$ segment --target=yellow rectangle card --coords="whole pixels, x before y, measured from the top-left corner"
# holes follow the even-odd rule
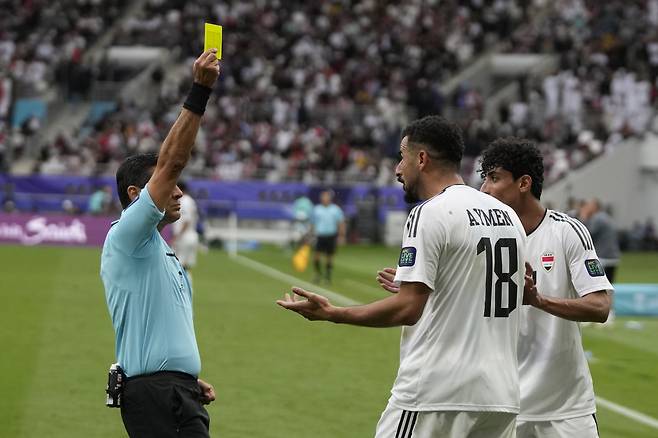
[[[222,59],[222,26],[209,23],[205,23],[204,52],[210,49],[215,48],[217,49],[217,59]]]

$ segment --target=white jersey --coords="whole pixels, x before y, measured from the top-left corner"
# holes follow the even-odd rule
[[[432,290],[420,319],[415,325],[403,327],[400,350],[400,367],[392,391],[391,404],[399,408],[414,411],[466,411],[519,413],[519,390],[517,356],[517,345],[523,288],[525,232],[518,218],[512,209],[494,198],[465,185],[454,185],[410,211],[404,232],[403,243],[395,279],[404,282],[422,282]]]
[[[194,244],[198,243],[198,235],[197,231],[198,217],[198,213],[196,203],[192,197],[186,193],[180,199],[181,208],[180,211],[181,216],[179,220],[173,223],[173,231],[176,238],[176,242],[182,244]],[[181,232],[186,223],[188,226]]]
[[[552,421],[590,415],[596,411],[592,380],[582,346],[581,334],[578,323],[554,316],[548,313],[530,306],[524,306],[521,311],[521,330],[519,342],[519,364],[521,384],[521,411],[518,421]],[[560,298],[578,298],[593,292],[604,290],[611,291],[611,286],[598,259],[589,233],[582,223],[562,213],[548,210],[540,225],[527,236],[526,255],[536,274],[537,288],[540,294]]]

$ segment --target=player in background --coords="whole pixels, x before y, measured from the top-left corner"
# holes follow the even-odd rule
[[[302,272],[306,271],[310,259],[312,238],[312,226],[311,221],[314,207],[312,201],[305,195],[301,195],[293,202],[292,210],[293,224],[292,222],[293,238],[291,244],[294,251],[291,261],[294,269],[298,272]]]
[[[607,277],[612,284],[615,279],[615,272],[620,260],[620,249],[617,231],[611,216],[602,206],[598,199],[594,198],[583,202],[579,212],[579,218],[587,228],[590,233],[595,248],[600,257],[600,261],[604,268]]]
[[[292,206],[292,217],[293,221],[292,225],[293,233],[293,240],[290,245],[295,249],[307,243],[310,239],[312,225],[311,222],[314,206],[311,200],[306,195],[302,195],[296,198]]]
[[[583,349],[578,321],[606,322],[610,308],[612,287],[597,256],[590,234],[582,223],[562,213],[545,208],[540,202],[544,170],[542,156],[531,141],[513,138],[495,140],[484,152],[481,161],[481,170],[484,180],[481,190],[497,198],[513,208],[521,219],[527,235],[526,253],[528,258],[527,275],[535,279],[536,287],[528,288],[521,311],[522,320],[518,355],[521,387],[521,412],[518,417],[517,438],[593,438],[598,436],[595,414],[595,400],[592,381]]]
[[[180,262],[189,274],[191,269],[196,265],[197,255],[199,247],[199,236],[197,229],[199,218],[197,205],[195,201],[188,191],[188,187],[185,182],[179,181],[178,186],[182,192],[182,196],[180,200],[181,207],[180,212],[181,216],[180,219],[172,224],[173,235],[172,238],[172,245]]]
[[[621,253],[617,231],[611,216],[602,206],[598,199],[594,198],[589,200],[585,200],[580,207],[578,213],[578,219],[582,221],[590,233],[594,247],[607,277],[612,285],[615,280],[615,273],[620,260]],[[614,324],[615,317],[614,306],[611,306],[610,313],[606,322],[603,326],[610,326]]]
[[[377,425],[376,438],[482,437],[513,437],[519,405],[517,346],[519,326],[519,308],[522,302],[524,233],[522,225],[512,209],[495,199],[465,185],[459,173],[464,144],[459,127],[438,116],[429,116],[411,123],[403,132],[400,147],[401,160],[396,168],[397,179],[403,184],[406,200],[411,203],[423,201],[412,209],[403,230],[403,242],[395,280],[400,282],[399,293],[369,304],[351,307],[335,307],[323,296],[295,287],[291,298],[288,294],[276,303],[309,319],[373,327],[403,326],[400,350],[400,366],[389,402]]]

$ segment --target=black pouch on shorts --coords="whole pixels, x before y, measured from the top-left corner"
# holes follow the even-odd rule
[[[124,384],[126,377],[123,371],[117,363],[111,365],[108,375],[108,382],[106,390],[106,406],[113,408],[120,408]]]

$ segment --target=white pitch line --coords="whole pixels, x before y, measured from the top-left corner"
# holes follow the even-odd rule
[[[303,288],[323,295],[337,303],[343,305],[359,305],[360,303],[334,291],[329,290],[316,285],[268,266],[252,259],[240,255],[236,255],[231,258],[241,264],[257,271],[263,274],[284,282],[286,282],[303,287]]]
[[[384,289],[358,281],[350,279],[344,279],[343,281],[346,283],[359,288],[359,291],[362,291],[374,296],[381,298],[385,297],[387,293]]]
[[[618,404],[597,396],[596,399],[597,404],[607,409],[638,422],[658,430],[658,419],[646,415],[634,410]]]

